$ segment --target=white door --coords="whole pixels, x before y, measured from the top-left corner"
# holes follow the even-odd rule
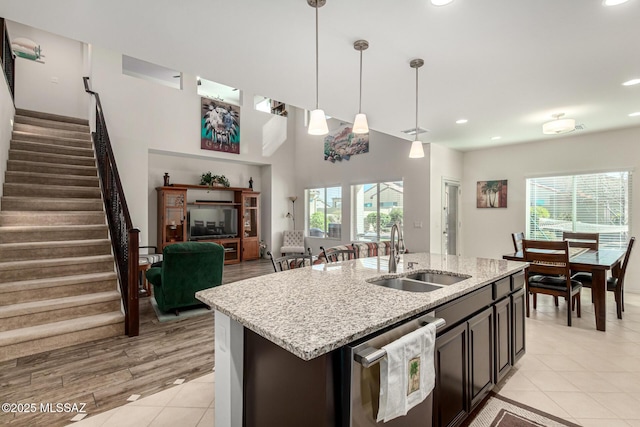
[[[448,180],[443,180],[443,187],[442,191],[443,197],[442,209],[443,213],[442,218],[442,254],[459,255],[458,244],[458,238],[459,222],[458,218],[460,187],[460,182]]]

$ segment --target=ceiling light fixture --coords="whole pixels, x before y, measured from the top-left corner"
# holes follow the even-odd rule
[[[452,2],[454,0],[431,0],[432,5],[437,6],[443,6],[448,4]]]
[[[326,4],[326,0],[307,0],[308,4],[315,9],[316,19],[315,18],[316,24],[315,30],[316,50],[316,110],[311,111],[308,129],[308,133],[311,135],[326,135],[328,132],[328,128],[324,111],[319,108],[318,72],[319,68],[318,39],[318,9]]]
[[[456,121],[456,124],[465,124],[469,121],[466,119],[460,119]]]
[[[638,112],[631,113],[630,112],[629,117],[636,117],[640,116],[640,111]]]
[[[422,142],[418,140],[418,132],[416,132],[415,139],[411,146],[409,157],[412,158],[424,158],[424,151],[423,147]],[[415,59],[410,62],[410,66],[416,70],[416,127],[415,125],[416,130],[419,129],[418,124],[418,73],[418,69],[424,65],[424,61],[421,59]]]
[[[499,140],[503,137],[499,136],[495,136],[491,137],[491,140]]]
[[[362,52],[369,47],[369,43],[365,40],[359,40],[354,43],[354,49],[360,52],[360,78],[359,101],[359,108],[358,113],[355,117],[352,133],[361,134],[369,133],[369,129],[366,114],[362,113],[361,107],[362,93]]]
[[[640,78],[636,78],[622,83],[623,86],[630,86],[638,84],[640,84]]]
[[[570,132],[575,130],[575,119],[562,119],[565,113],[556,113],[558,114],[553,114],[554,120],[547,122],[543,124],[543,134],[561,134]]]
[[[604,6],[615,6],[626,2],[629,0],[604,0],[603,3]]]

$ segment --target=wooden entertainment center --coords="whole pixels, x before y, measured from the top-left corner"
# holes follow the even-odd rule
[[[174,184],[156,188],[158,201],[158,218],[157,249],[160,253],[168,245],[189,240],[218,243],[225,248],[225,264],[232,264],[260,258],[259,240],[260,236],[260,206],[259,199],[260,193],[248,188],[226,187],[211,187],[204,185]],[[200,220],[196,227],[206,232],[196,238],[189,231],[198,221],[190,220],[190,212],[197,212],[201,209],[205,212],[211,212],[226,220],[208,221]],[[187,198],[187,191],[189,190],[206,190],[206,197],[189,202]]]

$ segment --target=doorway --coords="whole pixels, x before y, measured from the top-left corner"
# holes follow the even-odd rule
[[[442,254],[459,255],[458,245],[459,227],[459,208],[460,184],[458,181],[443,179],[442,198]]]

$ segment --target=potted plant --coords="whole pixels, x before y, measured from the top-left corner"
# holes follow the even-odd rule
[[[220,186],[226,187],[230,187],[229,180],[223,175],[213,175],[210,171],[202,174],[200,184],[203,185],[207,185],[211,187]]]

